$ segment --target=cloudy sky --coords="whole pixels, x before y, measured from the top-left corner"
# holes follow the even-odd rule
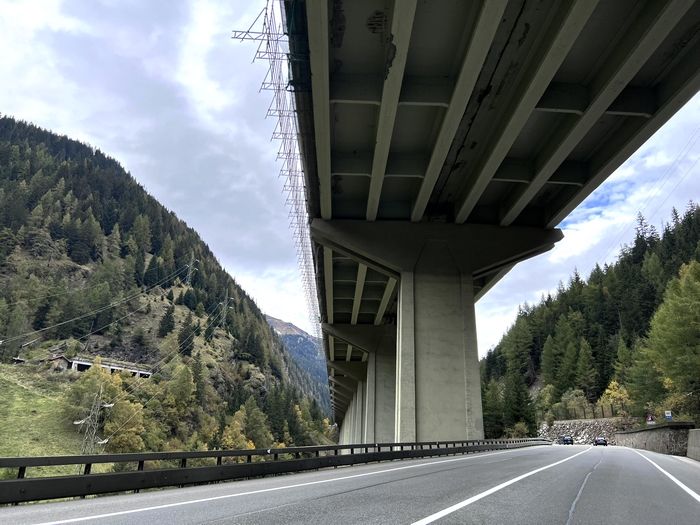
[[[270,140],[275,121],[265,118],[271,93],[258,91],[267,69],[264,62],[251,63],[256,44],[231,41],[231,30],[248,28],[265,2],[249,0],[144,1],[140,0],[44,0],[28,1],[0,0],[0,113],[11,115],[92,144],[119,160],[150,193],[199,232],[228,271],[253,296],[265,312],[310,330],[282,189],[275,160],[278,145]],[[518,266],[477,305],[480,354],[496,343],[513,320],[519,303],[537,301],[544,292],[552,291],[576,269],[586,276],[597,261],[613,261],[620,247],[634,236],[635,216],[639,210],[656,226],[668,219],[671,207],[684,208],[689,199],[700,200],[700,95],[691,102],[562,224],[566,237],[553,251]]]

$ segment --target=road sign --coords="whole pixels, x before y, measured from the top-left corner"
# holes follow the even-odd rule
[[[672,419],[672,411],[667,410],[666,412],[665,410],[665,419],[671,421]]]

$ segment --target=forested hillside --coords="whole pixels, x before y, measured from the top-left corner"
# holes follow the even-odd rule
[[[289,353],[295,363],[302,369],[308,372],[311,379],[311,388],[315,398],[319,400],[321,406],[325,413],[331,414],[330,394],[328,384],[328,372],[326,366],[326,360],[321,347],[322,343],[318,338],[314,337],[292,324],[266,315],[268,321],[280,338],[285,348]]]
[[[596,406],[612,407],[615,412],[641,416],[650,413],[662,418],[664,409],[700,423],[700,261],[700,208],[691,202],[683,215],[673,210],[671,220],[660,233],[639,217],[634,243],[622,249],[617,262],[600,268],[597,264],[586,281],[576,272],[566,285],[560,284],[557,294],[543,297],[538,305],[522,305],[515,323],[481,362],[485,430],[488,437],[534,431],[536,419],[565,419],[581,412],[591,414]]]
[[[115,451],[244,446],[269,447],[275,443],[301,445],[327,441],[332,429],[311,395],[312,379],[291,358],[257,306],[225,271],[197,234],[145,192],[115,160],[84,144],[4,116],[0,121],[0,361],[8,363],[15,357],[27,361],[20,365],[3,365],[3,375],[12,374],[12,367],[35,367],[64,390],[65,407],[61,416],[68,422],[86,416],[97,397],[111,407],[100,414],[99,434],[110,438],[106,449]],[[109,361],[151,371],[151,379],[135,379],[126,374],[113,374],[94,366],[87,372],[49,372],[51,354]]]

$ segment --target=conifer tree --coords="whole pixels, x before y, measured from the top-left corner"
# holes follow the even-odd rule
[[[178,334],[178,344],[180,353],[187,356],[191,356],[194,347],[195,329],[193,324],[192,313],[189,312]]]
[[[135,281],[138,286],[143,286],[144,282],[145,263],[144,252],[139,250],[136,255],[135,261],[134,272],[134,277]]]
[[[174,312],[174,306],[170,305],[167,309],[160,322],[158,330],[158,337],[164,337],[171,332],[172,332],[175,327]]]
[[[253,395],[246,400],[245,407],[247,416],[246,425],[246,436],[254,442],[256,448],[268,448],[272,446],[274,440],[269,428],[267,417],[258,406]]]
[[[596,391],[595,393],[597,373],[593,365],[593,359],[591,347],[585,338],[581,338],[578,356],[578,361],[576,367],[576,386],[584,392],[589,401],[593,401],[596,396]]]
[[[501,390],[498,383],[492,379],[487,385],[483,397],[483,414],[484,434],[487,439],[501,438],[504,429],[503,424],[503,418],[504,408],[501,396]]]

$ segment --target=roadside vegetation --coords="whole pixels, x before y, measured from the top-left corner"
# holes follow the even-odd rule
[[[586,281],[577,273],[553,295],[547,295],[536,305],[522,305],[515,323],[481,362],[484,423],[487,437],[506,435],[533,435],[538,422],[615,414],[642,418],[650,416],[663,421],[665,411],[671,411],[674,418],[700,422],[700,207],[692,202],[682,216],[675,210],[660,234],[639,215],[635,239],[631,245],[623,247],[616,263],[601,267],[596,265]]]

